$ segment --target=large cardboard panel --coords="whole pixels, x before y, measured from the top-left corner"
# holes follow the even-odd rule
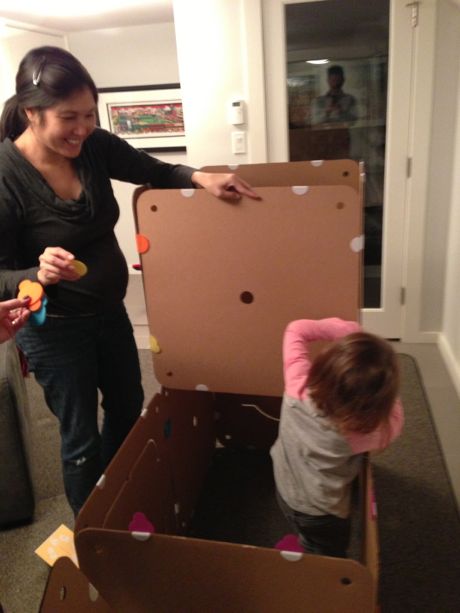
[[[343,613],[370,613],[374,611],[375,588],[371,576],[365,567],[351,560],[282,552],[271,549],[161,535],[135,534],[106,530],[86,529],[77,534],[76,539],[81,568],[117,613],[174,613],[178,612],[197,613],[211,612],[232,613],[259,611],[266,613],[328,613],[339,611]]]
[[[113,610],[91,584],[85,576],[73,563],[68,557],[61,557],[56,562],[51,569],[50,573],[41,604],[39,613],[113,613]]]
[[[357,320],[360,306],[362,232],[359,194],[349,186],[314,186],[309,188],[281,187],[259,188],[260,202],[244,197],[237,206],[222,202],[203,190],[146,190],[139,194],[135,205],[138,231],[145,239],[142,263],[148,320],[155,350],[154,367],[157,379],[166,387],[185,390],[206,389],[210,391],[250,395],[281,396],[283,391],[281,349],[283,331],[289,321],[302,317],[317,318],[333,316]]]

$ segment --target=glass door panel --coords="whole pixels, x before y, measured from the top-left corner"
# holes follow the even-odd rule
[[[388,68],[390,7],[389,0],[358,0],[354,2],[339,0],[293,3],[285,4],[287,104],[288,108],[288,139],[289,157],[290,161],[349,158],[364,161],[366,174],[364,205],[365,242],[364,263],[364,308],[377,308],[381,307],[382,263],[382,247]]]

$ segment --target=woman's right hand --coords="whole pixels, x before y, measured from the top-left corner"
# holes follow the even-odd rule
[[[44,286],[55,284],[62,280],[71,281],[76,281],[81,276],[74,268],[72,263],[75,258],[73,254],[60,247],[47,247],[43,253],[39,257],[39,270],[37,274],[38,281]]]

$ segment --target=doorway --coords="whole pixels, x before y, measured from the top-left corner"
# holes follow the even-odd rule
[[[348,158],[364,161],[366,180],[363,211],[365,242],[363,262],[363,286],[362,319],[366,328],[389,338],[399,338],[401,334],[403,300],[404,230],[407,174],[407,157],[410,116],[411,72],[413,38],[410,16],[405,4],[392,0],[357,0],[351,3],[340,0],[264,0],[264,33],[265,47],[269,156],[269,161],[333,159]]]

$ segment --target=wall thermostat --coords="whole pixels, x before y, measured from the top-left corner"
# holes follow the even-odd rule
[[[236,100],[231,102],[230,111],[230,123],[234,125],[239,125],[245,123],[244,114],[244,102],[241,100]]]

